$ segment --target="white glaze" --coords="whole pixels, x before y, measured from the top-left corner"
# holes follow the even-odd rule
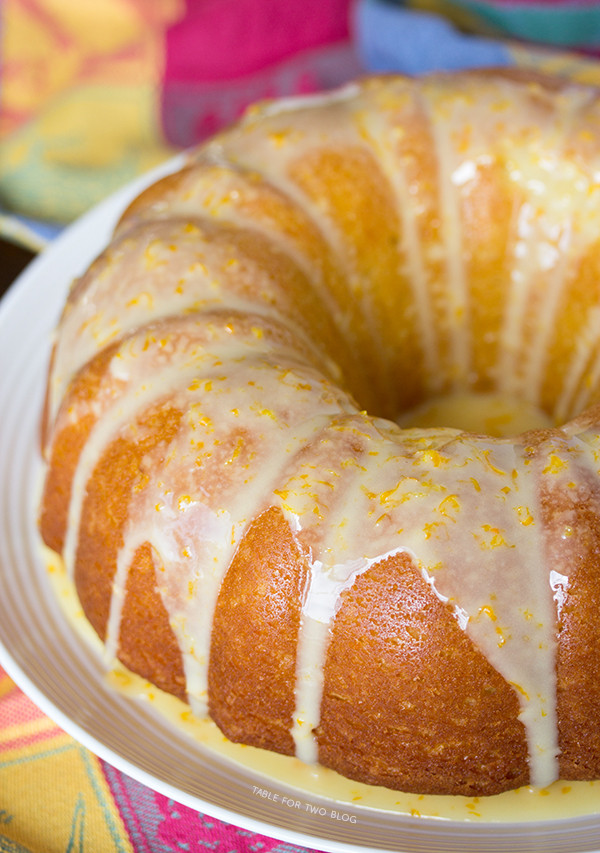
[[[433,796],[403,793],[363,784],[345,778],[329,769],[305,763],[300,760],[228,741],[211,720],[193,715],[188,707],[177,699],[158,690],[150,683],[126,670],[116,661],[107,674],[107,682],[113,689],[142,703],[155,707],[167,732],[170,726],[189,737],[193,748],[207,749],[220,758],[248,768],[276,792],[280,784],[311,796],[322,796],[346,807],[350,812],[357,808],[377,809],[417,817],[470,822],[527,823],[542,820],[566,819],[600,812],[600,782],[557,782],[544,789],[528,786],[491,797]],[[82,637],[92,651],[100,657],[103,653],[102,644],[85,618],[74,587],[67,575],[61,557],[42,546],[42,557],[48,568],[49,578],[66,618],[78,636]]]

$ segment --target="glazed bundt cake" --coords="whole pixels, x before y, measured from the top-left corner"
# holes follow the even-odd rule
[[[184,168],[145,190],[124,213],[112,242],[71,289],[54,343],[43,428],[47,472],[39,522],[45,543],[64,558],[84,611],[112,658],[212,718],[229,739],[317,762],[362,782],[422,793],[491,794],[526,785],[600,776],[600,98],[590,88],[489,71],[423,78],[373,77],[323,97],[264,104],[188,157]],[[424,406],[467,397],[491,406],[500,398],[536,415],[525,432],[484,427],[467,432],[459,424],[427,423]]]

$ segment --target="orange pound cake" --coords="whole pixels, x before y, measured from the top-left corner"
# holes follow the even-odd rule
[[[87,618],[106,646],[107,655],[212,718],[228,738],[321,764],[359,781],[410,792],[488,795],[524,785],[600,778],[600,98],[594,89],[490,71],[441,76],[369,78],[326,96],[264,104],[188,157],[185,167],[144,191],[124,213],[110,245],[71,288],[54,344],[43,429],[47,468],[40,523],[44,542],[63,557]],[[427,423],[428,414],[455,401],[459,421]],[[497,401],[513,401],[522,420],[510,432]],[[472,427],[462,426],[469,399],[487,414]]]

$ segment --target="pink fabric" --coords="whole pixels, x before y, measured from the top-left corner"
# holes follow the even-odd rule
[[[218,853],[229,853],[234,850],[238,853],[296,853],[309,853],[306,849],[281,842],[263,835],[256,834],[197,813],[190,809],[157,794],[157,806],[163,817],[158,837],[165,845],[171,845],[174,852],[184,849],[190,853],[205,853],[207,847]]]
[[[250,104],[260,100],[313,93],[340,85],[363,72],[350,38],[350,13],[353,0],[186,0],[183,14],[166,30],[166,54],[161,93],[161,126],[167,141],[174,146],[185,148],[195,145],[236,120]]]
[[[350,0],[303,0],[302,4],[294,0],[186,0],[186,14],[167,32],[167,53],[165,73],[165,83],[228,80],[257,71],[302,51],[347,39]]]
[[[105,777],[133,849],[138,853],[179,853],[183,850],[194,853],[211,850],[215,853],[290,853],[319,853],[319,851],[279,840],[241,828],[196,811],[144,786],[102,761]]]
[[[0,753],[6,753],[12,750],[26,749],[48,741],[62,733],[61,729],[46,718],[42,711],[21,692],[17,687],[13,686],[2,695],[0,710],[0,732],[2,733]],[[0,680],[8,685],[8,677],[0,667]]]

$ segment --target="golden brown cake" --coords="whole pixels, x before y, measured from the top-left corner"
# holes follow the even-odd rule
[[[62,555],[87,616],[112,658],[211,717],[230,739],[318,762],[359,781],[422,793],[491,794],[527,784],[600,777],[600,101],[596,90],[502,73],[465,73],[416,79],[370,78],[328,96],[266,104],[189,156],[185,168],[144,191],[123,215],[110,246],[72,287],[56,336],[43,426],[47,473],[40,529],[47,545]],[[509,436],[448,426],[416,427],[425,405],[473,397],[486,405],[501,397],[539,415],[534,428]]]

